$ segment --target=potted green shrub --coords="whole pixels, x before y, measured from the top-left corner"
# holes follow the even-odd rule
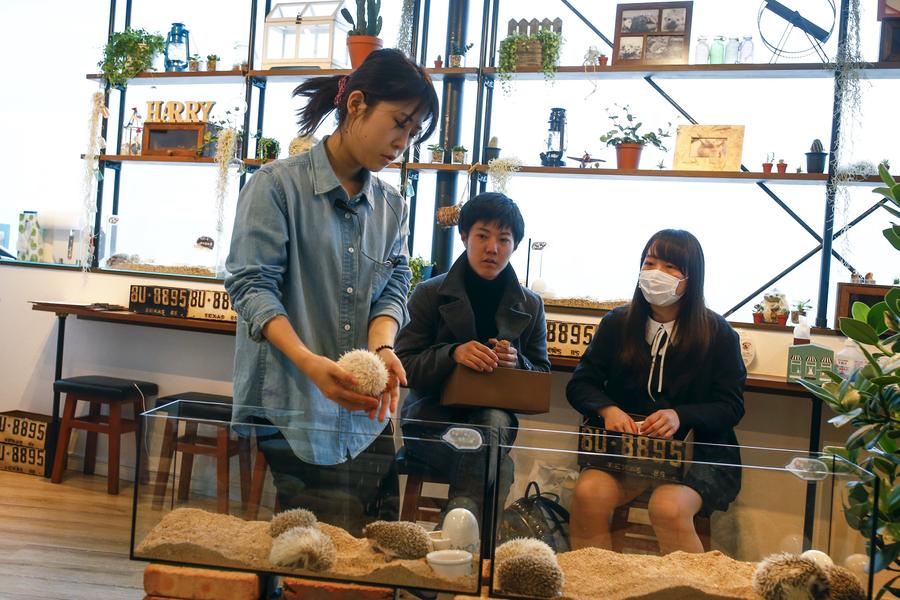
[[[188,66],[188,70],[192,72],[198,72],[200,69],[200,63],[201,57],[196,54],[192,54],[189,58]]]
[[[432,163],[443,163],[444,161],[445,148],[440,144],[432,144],[427,147],[432,153]]]
[[[443,67],[443,63],[441,55],[438,55],[436,59],[434,61],[434,67],[435,69],[439,69]]]
[[[217,54],[208,54],[207,57],[207,68],[206,70],[211,72],[217,70],[217,63],[220,58]]]
[[[664,151],[668,150],[663,143],[663,139],[671,136],[670,132],[661,128],[641,134],[640,129],[643,123],[630,113],[629,107],[616,105],[623,114],[606,109],[612,124],[612,128],[600,138],[601,141],[616,148],[618,169],[634,170],[638,168],[643,147],[648,144]]]
[[[824,150],[822,143],[819,139],[815,139],[812,144],[809,152],[806,153],[807,169],[807,173],[823,173],[825,169],[827,153]]]
[[[450,53],[448,56],[448,68],[460,68],[465,66],[465,55],[473,46],[473,42],[466,45],[461,45],[451,38],[450,47]]]
[[[841,317],[839,326],[842,332],[857,343],[869,363],[846,379],[835,373],[828,372],[831,381],[820,386],[803,380],[798,381],[838,415],[829,421],[837,427],[849,424],[855,428],[842,447],[826,447],[823,451],[842,457],[875,476],[848,483],[849,492],[842,508],[849,526],[863,536],[876,572],[885,569],[891,572],[876,598],[886,598],[900,590],[900,490],[900,372],[900,288],[894,286],[881,301],[870,308],[859,301],[852,304],[852,317]],[[900,219],[900,187],[882,163],[879,173],[886,186],[875,190],[890,202],[882,206],[895,217]],[[896,250],[900,250],[900,226],[893,225],[882,232]],[[877,513],[877,527],[873,533]]]
[[[787,165],[787,163],[783,160],[785,159],[779,159],[778,163],[776,163],[777,173],[782,174],[786,173]]]
[[[277,159],[280,153],[280,145],[278,141],[273,138],[259,136],[257,144],[257,158],[265,162],[272,160]]]
[[[758,303],[753,307],[753,322],[756,324],[760,324],[764,322],[764,308],[762,304]]]
[[[462,164],[466,162],[467,147],[461,145],[457,145],[452,147],[452,162],[458,164]]]
[[[409,260],[409,266],[412,273],[409,290],[409,295],[411,295],[417,284],[430,278],[433,270],[433,264],[428,260],[422,257],[418,256]]]
[[[103,60],[97,64],[110,86],[117,87],[125,87],[128,80],[145,71],[151,70],[154,57],[164,51],[164,39],[162,35],[149,33],[143,29],[135,29],[127,28],[123,31],[113,33],[104,47],[103,54]]]
[[[357,15],[355,22],[348,8],[342,8],[341,13],[345,20],[351,25],[351,29],[348,33],[347,43],[352,66],[354,69],[361,65],[371,52],[383,48],[383,40],[377,37],[380,33],[383,21],[380,13],[381,0],[356,0],[356,11]]]
[[[504,93],[509,94],[512,75],[519,68],[520,56],[540,56],[539,65],[546,81],[554,80],[559,59],[562,40],[561,34],[550,30],[541,30],[529,36],[516,33],[510,35],[501,42],[498,52],[499,56],[497,71]],[[523,63],[523,66],[530,66],[530,63]]]
[[[808,309],[809,311],[812,307],[809,299],[803,301],[798,301],[794,303],[794,310],[791,311],[791,322],[798,325],[800,316],[806,316]]]

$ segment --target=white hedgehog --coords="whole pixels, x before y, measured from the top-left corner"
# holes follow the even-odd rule
[[[301,136],[299,135],[290,142],[288,150],[289,156],[294,156],[307,151],[319,141],[315,136]]]
[[[355,377],[357,385],[352,389],[358,393],[369,396],[377,396],[385,389],[388,379],[388,372],[382,360],[375,354],[366,350],[358,349],[347,352],[340,357],[337,364]]]
[[[829,596],[829,582],[824,570],[811,560],[791,553],[773,554],[760,562],[752,578],[753,590],[766,600],[827,600]]]
[[[521,555],[509,557],[497,565],[496,574],[499,588],[505,593],[526,595],[530,597],[552,598],[561,595],[564,583],[564,575],[555,558],[549,558],[543,554]]]
[[[537,556],[544,556],[556,561],[554,550],[544,542],[535,538],[515,538],[504,543],[496,548],[494,556],[494,560],[497,566],[509,558],[520,555]]]
[[[269,558],[270,562],[276,565],[300,568],[319,572],[329,570],[334,564],[336,560],[336,550],[332,539],[317,528],[307,527],[295,527],[283,533],[273,540]]]
[[[395,522],[383,521],[376,521],[366,526],[363,531],[365,537],[369,539],[373,546],[387,555],[391,558],[412,559],[423,558],[432,549],[431,541],[426,530],[418,524],[404,521]]]
[[[274,516],[271,521],[269,527],[269,533],[271,537],[275,538],[290,529],[297,527],[317,527],[317,519],[314,513],[305,509],[299,508],[284,511]]]
[[[840,566],[835,565],[826,569],[830,590],[830,600],[864,600],[866,597],[866,593],[855,575],[849,570]]]

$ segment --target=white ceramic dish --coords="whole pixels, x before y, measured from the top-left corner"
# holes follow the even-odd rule
[[[432,531],[428,533],[431,541],[433,549],[435,551],[451,549],[452,544],[451,540],[443,537],[442,531]]]
[[[439,575],[446,578],[453,578],[462,577],[470,575],[472,566],[472,553],[461,550],[439,550],[431,552],[426,555],[426,560],[433,570]]]

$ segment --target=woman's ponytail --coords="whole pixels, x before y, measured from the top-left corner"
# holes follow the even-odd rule
[[[343,113],[346,109],[346,104],[342,101],[339,106],[335,106],[335,99],[338,94],[343,74],[325,77],[317,77],[309,79],[300,84],[293,92],[293,96],[302,96],[308,98],[307,104],[298,111],[298,118],[299,134],[303,136],[312,135],[327,115],[337,108],[339,121],[343,120]]]

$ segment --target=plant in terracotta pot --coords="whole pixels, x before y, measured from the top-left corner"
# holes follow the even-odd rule
[[[764,173],[770,173],[772,172],[774,157],[774,152],[767,155],[766,161],[762,165],[762,169]]]
[[[341,13],[345,20],[351,25],[351,29],[348,33],[347,43],[352,67],[356,68],[362,64],[370,53],[383,47],[383,40],[377,37],[381,31],[383,19],[379,14],[381,4],[380,0],[356,0],[357,15],[355,22],[348,8],[342,8]]]
[[[787,164],[783,159],[779,159],[778,163],[775,165],[779,174],[783,174],[786,173],[787,165]]]
[[[764,308],[762,304],[757,303],[753,308],[753,323],[760,324],[764,322]]]
[[[441,55],[438,55],[436,59],[434,61],[434,68],[439,69],[443,67],[443,63]]]
[[[217,70],[217,63],[220,58],[217,54],[209,54],[207,57],[207,68],[206,70],[211,72]]]
[[[448,66],[451,68],[460,68],[465,66],[465,54],[472,48],[474,44],[470,43],[466,45],[461,45],[451,38],[450,47],[450,53],[448,56]]]
[[[809,152],[806,153],[807,169],[807,173],[823,173],[825,169],[827,154],[824,150],[822,143],[819,139],[815,139],[812,144]]]
[[[604,67],[608,65],[608,61],[609,59],[607,55],[603,54],[601,54],[598,59],[599,63],[599,66]]]
[[[198,72],[200,69],[200,62],[201,58],[198,54],[194,54],[189,57],[188,70],[192,72]]]
[[[452,147],[452,162],[458,164],[463,164],[466,160],[467,148],[461,145],[457,145]]]
[[[622,114],[606,109],[613,127],[599,139],[617,149],[617,169],[633,170],[638,168],[643,147],[649,144],[663,151],[667,150],[662,139],[672,136],[669,131],[659,128],[655,131],[641,133],[640,129],[643,123],[630,113],[629,107],[617,105]]]
[[[443,163],[444,159],[445,152],[445,148],[440,144],[430,144],[427,148],[432,154],[432,163]]]
[[[128,80],[142,72],[152,70],[153,57],[163,52],[165,40],[162,35],[149,33],[142,29],[136,29],[126,28],[123,32],[113,32],[103,50],[103,60],[97,64],[110,86],[115,87],[125,87]]]
[[[798,325],[800,316],[806,316],[808,309],[809,311],[812,307],[808,298],[807,300],[803,301],[798,301],[794,303],[794,310],[792,310],[790,314],[791,318],[791,322]]]

